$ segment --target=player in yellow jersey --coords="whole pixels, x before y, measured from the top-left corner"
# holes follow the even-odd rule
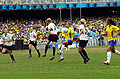
[[[60,50],[58,54],[59,54],[61,58],[60,59],[58,62],[62,61],[63,59],[64,61],[63,55],[63,51],[64,47],[67,47],[68,45],[72,45],[73,41],[74,34],[74,30],[71,28],[69,23],[68,22],[65,26],[66,28],[60,32],[63,34],[64,34],[65,40],[62,44],[60,48]]]
[[[106,33],[105,34],[101,34],[101,37],[103,35],[107,35],[108,37],[108,43],[109,45],[107,49],[107,61],[104,62],[104,64],[110,65],[111,53],[111,52],[116,54],[120,55],[120,53],[117,49],[116,51],[114,46],[118,45],[117,44],[117,40],[116,36],[119,35],[119,31],[118,33],[119,29],[116,25],[116,24],[112,19],[108,19],[106,25]]]

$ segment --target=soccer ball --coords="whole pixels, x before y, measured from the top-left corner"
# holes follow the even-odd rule
[[[69,29],[68,31],[68,28],[65,28],[64,31],[64,33],[68,33]]]

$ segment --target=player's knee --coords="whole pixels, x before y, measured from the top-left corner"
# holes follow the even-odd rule
[[[115,50],[112,50],[112,53],[115,53]]]
[[[2,54],[5,54],[5,51],[2,51]]]
[[[78,48],[78,52],[81,52],[83,50],[79,49]]]
[[[107,48],[107,52],[110,52],[112,50],[109,48]]]

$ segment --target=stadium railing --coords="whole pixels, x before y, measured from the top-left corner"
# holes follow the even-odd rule
[[[0,0],[0,5],[10,5],[21,4],[19,5],[28,4],[55,4],[58,3],[56,4],[67,3],[65,4],[74,3],[92,3],[105,2],[120,2],[120,0]]]

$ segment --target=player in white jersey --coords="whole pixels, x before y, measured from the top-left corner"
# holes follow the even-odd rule
[[[4,33],[5,32],[2,37],[3,37],[3,42],[4,48],[3,46],[2,54],[6,54],[6,52],[8,52],[11,58],[13,63],[15,63],[15,61],[14,57],[12,53],[12,46],[13,42],[12,44],[13,39],[11,34],[7,33],[8,31],[8,29],[5,29]]]
[[[80,33],[78,37],[79,41],[79,44],[78,51],[84,60],[84,64],[85,64],[90,60],[88,56],[87,55],[86,51],[84,49],[86,46],[88,42],[87,34],[89,34],[89,33],[85,27],[86,26],[86,22],[85,19],[81,19],[80,22],[81,25],[80,25],[79,29]]]
[[[57,42],[58,38],[57,30],[55,24],[53,23],[52,22],[51,18],[48,18],[46,21],[46,23],[49,25],[46,27],[46,31],[43,27],[42,31],[43,29],[46,33],[50,34],[49,35],[45,49],[45,55],[44,53],[43,57],[46,57],[46,52],[47,54],[48,47],[51,41],[53,42],[53,55],[51,59],[49,60],[53,60],[55,57],[55,46]]]
[[[38,53],[38,57],[40,57],[40,53],[38,48],[37,47],[37,36],[34,30],[33,31],[33,27],[30,27],[29,40],[30,38],[29,47],[29,58],[33,57],[32,56],[31,51],[32,44]]]
[[[0,52],[2,52],[3,44],[2,32],[1,34],[0,32]]]

